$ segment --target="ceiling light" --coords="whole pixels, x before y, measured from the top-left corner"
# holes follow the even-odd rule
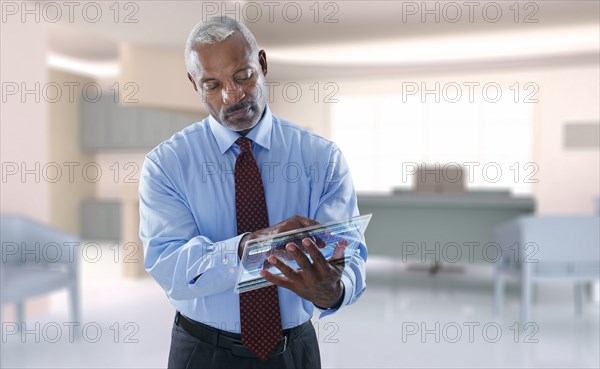
[[[430,37],[416,39],[376,41],[286,48],[273,48],[267,50],[269,59],[278,62],[294,64],[351,66],[356,65],[384,65],[459,62],[485,61],[502,60],[508,58],[528,58],[598,52],[600,43],[600,32],[598,24],[594,25],[543,29],[463,35]]]
[[[47,64],[49,67],[64,71],[87,76],[99,79],[115,77],[118,77],[120,69],[119,68],[119,64],[117,60],[113,61],[94,62],[65,56],[53,53],[49,53],[47,56]]]

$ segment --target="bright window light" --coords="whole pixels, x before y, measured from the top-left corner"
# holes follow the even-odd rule
[[[51,53],[47,55],[47,64],[49,67],[64,71],[84,75],[86,76],[100,79],[105,78],[118,77],[119,71],[119,65],[118,61],[100,62],[92,62],[69,57],[62,55]]]
[[[531,194],[531,186],[539,177],[538,168],[532,161],[532,130],[531,104],[523,102],[516,103],[509,98],[493,103],[482,100],[471,102],[467,100],[455,102],[429,100],[423,103],[419,97],[402,100],[401,95],[356,95],[352,96],[340,96],[339,102],[332,107],[332,132],[334,141],[338,144],[350,166],[357,190],[365,192],[387,192],[397,189],[412,189],[417,176],[411,172],[414,166],[438,164],[443,169],[445,165],[455,163],[466,169],[464,176],[466,189],[484,189],[509,190],[515,194]]]
[[[564,27],[554,27],[550,29],[520,30],[491,33],[485,33],[456,36],[451,35],[405,40],[393,40],[361,42],[342,44],[281,48],[272,48],[268,50],[270,59],[278,62],[295,64],[342,65],[384,65],[462,62],[478,62],[511,58],[546,57],[598,52],[600,43],[600,30],[598,24]]]

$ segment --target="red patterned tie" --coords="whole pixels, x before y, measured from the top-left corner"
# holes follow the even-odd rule
[[[282,329],[278,299],[277,287],[273,285],[259,289],[241,293],[240,298],[241,342],[262,360],[266,360],[282,337]],[[237,139],[236,143],[242,151],[236,159],[235,170],[236,216],[238,234],[255,231],[269,226],[264,190],[259,169],[252,154],[252,143],[250,139],[244,137]]]

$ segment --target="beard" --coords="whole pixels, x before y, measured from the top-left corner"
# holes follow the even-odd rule
[[[262,112],[257,102],[253,100],[249,100],[247,101],[239,102],[224,111],[221,121],[224,126],[235,131],[242,131],[251,129],[257,124],[260,119]]]

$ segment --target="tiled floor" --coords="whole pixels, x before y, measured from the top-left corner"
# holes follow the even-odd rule
[[[599,312],[598,303],[588,303],[582,317],[574,317],[572,287],[568,285],[552,285],[539,287],[531,324],[519,330],[517,288],[510,289],[504,319],[496,321],[491,313],[492,294],[491,290],[492,274],[490,269],[471,267],[463,274],[443,274],[432,277],[422,272],[408,271],[402,266],[373,256],[368,262],[368,289],[358,303],[322,320],[312,318],[319,337],[323,366],[333,368],[375,368],[388,367],[453,368],[562,367],[567,368],[600,367]],[[97,263],[82,263],[82,322],[75,330],[83,336],[74,342],[69,342],[69,329],[64,323],[68,318],[66,292],[52,296],[52,308],[47,314],[28,320],[23,333],[9,334],[10,327],[3,323],[1,360],[3,368],[83,368],[88,367],[133,368],[166,367],[173,310],[153,279],[125,280],[120,277],[120,265],[114,263],[110,257],[104,257]]]

